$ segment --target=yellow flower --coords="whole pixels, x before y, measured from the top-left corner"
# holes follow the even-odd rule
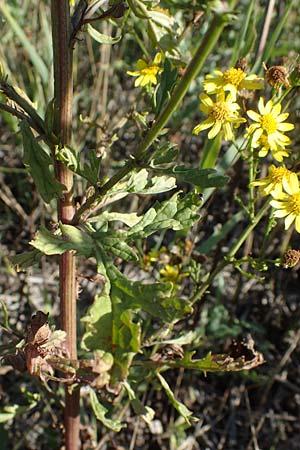
[[[285,229],[287,230],[295,220],[295,227],[297,232],[300,233],[300,194],[299,181],[296,173],[292,173],[289,178],[283,177],[282,182],[283,188],[285,192],[277,190],[272,191],[271,194],[274,199],[270,203],[273,208],[275,208],[274,217],[281,218],[285,217]]]
[[[232,125],[236,128],[240,126],[241,123],[247,121],[243,118],[238,117],[239,106],[232,98],[231,94],[228,94],[226,98],[223,90],[217,96],[216,102],[214,102],[207,94],[203,93],[199,96],[201,102],[200,109],[209,117],[203,122],[194,127],[193,131],[194,135],[206,129],[211,128],[208,134],[208,139],[213,139],[220,131],[224,132],[225,138],[228,141],[233,140],[233,136]]]
[[[263,196],[269,195],[273,191],[283,192],[282,191],[283,177],[290,183],[290,178],[293,172],[284,167],[278,167],[271,165],[268,170],[268,175],[267,177],[256,180],[251,183],[251,186],[259,186],[259,190]]]
[[[177,265],[175,266],[169,264],[165,264],[165,268],[161,270],[160,271],[161,278],[163,281],[167,281],[171,282],[175,284],[179,282],[182,278],[188,276],[188,273],[180,273],[181,267]]]
[[[135,81],[135,87],[141,86],[145,86],[149,84],[157,85],[157,75],[162,72],[162,68],[158,65],[161,63],[162,56],[161,53],[157,53],[153,61],[146,62],[144,59],[138,59],[136,66],[137,70],[132,72],[133,71],[127,71],[127,74],[139,77]]]
[[[288,157],[290,155],[290,151],[287,150],[284,146],[280,146],[278,145],[276,149],[270,147],[270,143],[269,142],[268,137],[266,134],[262,134],[258,141],[257,140],[257,145],[255,144],[254,148],[256,147],[260,147],[258,154],[259,157],[265,157],[268,153],[270,150],[275,161],[282,162],[284,157]],[[290,139],[288,138],[286,145],[290,144]],[[249,135],[246,136],[249,138]]]
[[[281,132],[284,131],[289,131],[293,129],[294,125],[290,123],[283,123],[289,115],[288,113],[284,113],[280,114],[281,110],[281,105],[278,103],[274,105],[271,99],[264,106],[264,99],[261,97],[258,103],[258,109],[260,114],[252,110],[246,111],[249,118],[256,122],[249,127],[247,137],[251,139],[251,147],[256,148],[260,145],[259,141],[262,136],[269,149],[273,152],[277,152],[281,150],[290,143],[290,139]]]
[[[235,68],[233,67],[223,73],[223,72],[217,70],[214,71],[214,75],[207,75],[203,83],[204,89],[208,94],[213,94],[217,93],[221,90],[228,91],[232,94],[232,97],[235,101],[237,93],[243,89],[251,90],[256,89],[263,89],[263,78],[259,78],[254,74],[248,75],[240,68]]]

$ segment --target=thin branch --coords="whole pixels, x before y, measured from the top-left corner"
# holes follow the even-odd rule
[[[23,110],[24,110],[31,119],[32,126],[40,134],[45,135],[46,133],[43,119],[39,115],[35,109],[29,102],[29,101],[24,98],[24,96],[20,95],[13,86],[9,85],[6,81],[2,80],[0,84],[0,91],[8,98],[18,105]]]

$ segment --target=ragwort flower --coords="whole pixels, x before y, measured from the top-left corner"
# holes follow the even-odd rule
[[[282,162],[284,157],[288,157],[290,155],[290,151],[288,150],[283,146],[282,147],[278,145],[276,149],[272,148],[271,147],[269,142],[268,137],[266,134],[262,134],[258,141],[257,142],[254,146],[252,145],[254,148],[259,147],[260,149],[258,153],[259,158],[260,157],[265,157],[268,153],[270,150],[274,159],[279,162]],[[290,139],[288,138],[286,145],[290,145]]]
[[[271,194],[274,199],[270,203],[273,208],[275,208],[274,217],[281,218],[285,217],[285,231],[295,222],[295,227],[297,232],[300,233],[300,194],[299,181],[296,173],[292,173],[288,179],[284,177],[282,181],[283,188],[285,192],[277,190],[272,191]]]
[[[243,89],[251,90],[263,88],[263,78],[259,78],[254,74],[248,75],[240,68],[235,68],[233,67],[223,73],[218,70],[214,70],[214,75],[207,75],[203,83],[204,89],[208,94],[214,94],[220,92],[220,90],[229,91],[231,94],[233,99],[236,99],[237,92]]]
[[[283,192],[282,191],[283,178],[287,179],[288,182],[290,182],[290,178],[293,172],[284,167],[276,167],[275,165],[271,165],[268,170],[268,176],[254,181],[249,185],[254,186],[259,186],[259,190],[263,196],[269,195],[273,191]]]
[[[178,283],[183,278],[188,276],[189,274],[185,272],[181,272],[181,266],[179,265],[174,266],[169,264],[165,264],[164,269],[160,269],[161,280],[162,280],[166,282],[171,282],[174,284]]]
[[[153,61],[152,60],[148,62],[143,59],[138,60],[136,65],[137,71],[127,71],[127,74],[138,77],[135,81],[135,87],[144,86],[153,84],[156,85],[157,83],[157,76],[161,73],[163,69],[159,65],[162,59],[162,53],[157,53]]]
[[[239,105],[235,103],[230,93],[225,97],[223,90],[217,97],[215,103],[206,93],[201,93],[199,97],[201,102],[200,106],[200,110],[207,114],[208,118],[203,122],[194,127],[193,131],[194,135],[206,129],[211,128],[208,134],[208,139],[213,139],[220,131],[224,132],[224,138],[228,141],[233,140],[233,133],[232,126],[235,128],[239,127],[241,123],[246,121],[245,119],[238,116]]]
[[[277,152],[281,150],[290,143],[290,139],[286,135],[281,132],[285,131],[289,131],[295,128],[293,124],[284,122],[290,114],[284,113],[280,114],[281,110],[281,104],[278,103],[274,105],[271,99],[264,106],[264,101],[261,96],[258,103],[258,109],[260,114],[252,110],[247,110],[247,116],[255,122],[257,122],[249,126],[247,137],[251,139],[251,147],[256,148],[260,145],[259,138],[265,139],[264,143],[265,150],[270,150],[273,152]]]

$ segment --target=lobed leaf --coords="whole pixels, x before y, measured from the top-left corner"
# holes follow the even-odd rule
[[[162,146],[156,150],[153,158],[151,161],[150,166],[154,168],[161,165],[170,163],[177,157],[178,153],[178,148],[172,143],[167,142]]]
[[[165,362],[165,364],[171,367],[183,367],[189,369],[200,370],[204,372],[221,372],[238,371],[249,370],[258,366],[264,363],[263,355],[254,350],[253,346],[248,346],[244,345],[246,352],[244,349],[243,353],[230,355],[230,354],[214,354],[209,353],[205,358],[193,360],[192,357],[195,352],[190,352],[185,354],[183,359],[174,361]]]
[[[103,406],[99,401],[95,392],[93,389],[90,389],[90,399],[92,408],[96,418],[108,428],[116,432],[119,432],[122,428],[126,427],[126,424],[122,424],[118,419],[113,420],[106,417],[107,413],[108,413],[108,409]]]
[[[60,229],[63,234],[55,234],[43,227],[36,235],[34,239],[28,243],[46,255],[62,254],[67,251],[73,250],[84,256],[88,257],[92,254],[94,247],[94,243],[91,237],[85,232],[74,226],[64,224],[60,224]]]
[[[197,194],[189,193],[184,198],[179,198],[179,193],[175,193],[171,198],[160,204],[158,203],[144,214],[139,222],[129,230],[128,235],[129,239],[134,240],[138,238],[144,238],[152,234],[157,231],[165,229],[180,230],[184,229],[194,224],[195,221],[199,218],[199,214],[197,212],[201,203],[201,199]]]
[[[53,164],[52,158],[49,155],[38,143],[26,121],[21,121],[20,127],[23,139],[24,155],[24,163],[28,168],[32,176],[38,190],[44,201],[48,203],[54,198],[58,198],[62,196],[63,191],[65,187],[57,181],[51,170],[50,172],[49,165]]]
[[[114,194],[117,193],[125,192],[145,195],[149,195],[161,193],[169,191],[176,188],[176,181],[174,176],[172,176],[161,174],[157,176],[152,176],[149,171],[145,169],[140,169],[142,170],[135,171],[131,174],[128,180],[120,182],[110,191]]]
[[[176,177],[178,181],[189,183],[203,190],[207,188],[214,187],[220,187],[224,186],[229,179],[229,177],[223,175],[217,172],[216,170],[208,168],[207,169],[191,168],[187,168],[184,166],[175,166],[172,170],[172,175]]]

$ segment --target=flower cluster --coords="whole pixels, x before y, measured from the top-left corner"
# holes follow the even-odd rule
[[[245,71],[240,68],[233,67],[223,73],[218,70],[214,71],[213,75],[207,75],[203,83],[205,93],[200,94],[200,110],[207,115],[207,119],[193,128],[193,133],[196,134],[206,129],[211,128],[208,134],[208,139],[212,139],[221,132],[226,141],[231,141],[234,139],[233,128],[237,128],[247,120],[239,115],[240,106],[237,102],[237,97],[239,92],[244,89],[262,89],[262,79],[254,75],[247,75]],[[210,95],[216,96],[211,99]]]
[[[247,111],[248,117],[254,122],[248,129],[246,137],[250,140],[250,146],[254,149],[259,148],[258,157],[265,157],[270,152],[272,156],[277,162],[281,163],[285,157],[289,156],[291,152],[285,148],[291,143],[290,138],[283,133],[294,129],[294,124],[285,122],[289,115],[288,113],[281,113],[282,105],[278,102],[274,104],[270,99],[265,105],[262,96],[258,103],[258,112],[251,110]],[[300,190],[299,181],[297,173],[290,171],[283,165],[278,167],[271,165],[268,170],[268,176],[257,180],[251,183],[254,186],[259,186],[260,193],[264,196],[271,195],[272,199],[270,203],[274,210],[273,216],[277,218],[285,218],[284,222],[286,231],[294,222],[297,233],[300,233]]]
[[[274,217],[279,218],[285,218],[285,228],[286,230],[295,222],[296,231],[300,233],[300,191],[299,180],[297,174],[289,170],[283,166],[281,167],[276,167],[272,164],[269,168],[269,172],[267,177],[257,180],[252,183],[253,186],[259,186],[260,191],[263,196],[272,195],[271,206],[275,209],[274,213]]]
[[[247,75],[245,71],[240,68],[233,67],[223,73],[219,70],[215,70],[213,75],[207,75],[203,83],[204,89],[209,95],[218,93],[222,91],[230,92],[234,101],[237,97],[237,93],[243,89],[252,90],[256,89],[260,89],[264,86],[262,84],[263,78],[258,78],[255,74]]]
[[[266,102],[261,95],[257,105],[257,111],[245,108],[245,117],[240,117],[239,95],[247,98],[243,91],[263,89],[263,79],[253,75],[247,75],[246,70],[238,65],[224,72],[217,70],[206,76],[203,82],[204,93],[200,93],[200,110],[207,116],[205,120],[195,126],[193,130],[194,135],[209,128],[208,139],[214,139],[219,133],[225,141],[234,141],[234,130],[247,121],[249,123],[245,136],[246,148],[251,150],[254,159],[270,156],[278,163],[282,163],[284,158],[289,157],[292,152],[287,148],[291,143],[291,139],[285,133],[294,129],[294,124],[286,121],[290,113],[282,112],[282,106],[279,100],[275,101],[276,97]],[[251,182],[251,186],[258,186],[262,196],[270,195],[272,199],[270,203],[274,209],[274,218],[285,218],[285,229],[288,229],[294,222],[296,230],[300,233],[300,187],[297,173],[291,171],[283,165],[278,167],[273,164],[269,167],[267,176]],[[275,67],[267,70],[266,76],[267,82],[275,88],[279,88],[282,84],[287,88],[291,87],[285,74],[284,83],[280,77],[280,85],[276,82],[270,83],[270,78],[272,74],[274,79]],[[276,71],[277,80],[280,75]]]
[[[261,96],[258,103],[258,113],[252,110],[248,110],[247,113],[248,117],[255,122],[249,128],[246,137],[251,140],[251,148],[260,148],[258,155],[260,157],[265,157],[271,150],[272,155],[277,162],[282,162],[283,158],[290,155],[289,154],[285,147],[291,143],[290,138],[283,134],[284,131],[289,131],[293,129],[294,125],[290,123],[284,122],[290,114],[286,113],[281,113],[281,104],[279,103],[273,104],[272,100],[269,100],[264,106],[264,101]]]

